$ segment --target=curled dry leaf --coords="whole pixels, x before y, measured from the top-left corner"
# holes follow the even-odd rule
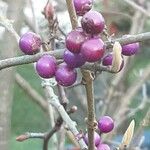
[[[134,131],[135,126],[135,122],[136,121],[132,120],[124,135],[122,141],[121,146],[120,144],[120,148],[121,150],[125,148],[123,147],[128,147],[132,139]]]
[[[117,73],[120,69],[120,67],[122,63],[122,55],[121,57],[122,48],[119,42],[115,42],[113,46],[113,56],[112,65],[112,69],[111,67],[112,72]]]

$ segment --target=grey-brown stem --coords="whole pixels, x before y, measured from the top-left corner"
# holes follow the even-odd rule
[[[61,50],[57,50],[48,52],[44,52],[33,55],[25,55],[11,58],[3,59],[5,60],[0,60],[0,70],[6,68],[19,65],[27,64],[35,62],[41,57],[46,54],[49,54],[55,57],[57,58],[55,59],[61,59],[63,55],[64,51],[64,49],[59,49]],[[129,37],[124,37],[112,40],[112,42],[119,41],[121,45],[137,42],[141,42],[145,41],[150,40],[150,32],[145,32],[147,33],[136,34],[138,35],[132,35]],[[105,42],[106,48],[111,48],[112,46],[112,44],[108,41]]]

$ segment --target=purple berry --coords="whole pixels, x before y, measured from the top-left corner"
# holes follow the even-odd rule
[[[70,86],[75,83],[75,82],[77,78],[77,71],[74,69],[69,68],[67,65],[68,64],[63,63],[60,65],[59,66],[55,74],[55,78],[58,83],[59,84],[63,86]]]
[[[87,12],[90,10],[91,10],[93,4],[93,0],[74,0],[74,4],[76,12],[78,16],[82,16]]]
[[[87,39],[86,35],[82,32],[80,28],[77,28],[77,30],[74,30],[69,33],[66,38],[66,45],[67,49],[73,53],[79,53],[80,51],[81,46],[86,39]]]
[[[133,43],[125,45],[122,46],[122,54],[126,56],[130,56],[135,54],[138,53],[139,49],[140,46],[138,42],[137,43]]]
[[[113,130],[114,126],[114,122],[111,117],[107,116],[104,116],[100,118],[98,122],[98,126],[99,130],[103,133],[107,133]]]
[[[87,60],[85,61],[91,62],[95,62],[99,60],[103,57],[105,48],[104,43],[101,39],[97,38],[93,38],[93,39],[88,40],[84,42],[81,48],[81,52],[85,58]]]
[[[99,147],[98,145],[97,150],[110,150],[110,147],[106,144],[99,144]]]
[[[99,12],[95,11],[90,11],[86,13],[81,20],[81,24],[84,31],[89,34],[98,34],[102,32],[104,28],[105,24],[104,18],[103,17]]]
[[[113,57],[112,53],[110,53],[105,56],[104,57],[102,60],[102,64],[105,66],[111,66],[112,64]],[[122,56],[122,63],[120,67],[120,70],[118,71],[121,71],[124,65],[124,60]]]
[[[98,146],[100,144],[101,140],[100,135],[96,132],[94,132],[94,140],[95,146]],[[88,145],[88,133],[86,133],[84,137],[84,140],[87,145]]]
[[[42,56],[37,62],[36,65],[36,70],[40,77],[41,76],[43,78],[50,78],[54,76],[56,71],[57,65],[56,60],[53,56],[47,55]]]
[[[106,66],[112,65],[112,61],[113,57],[111,53],[110,53],[105,56],[104,57],[102,61],[102,63],[105,67]]]
[[[76,68],[81,66],[85,63],[85,59],[81,53],[77,54],[72,53],[68,50],[67,49],[64,53],[64,57],[63,55],[64,60],[69,67],[72,68]]]
[[[28,55],[32,55],[38,52],[42,43],[41,40],[40,36],[32,32],[28,32],[23,35],[21,37],[19,41],[19,46],[23,53],[27,54]]]

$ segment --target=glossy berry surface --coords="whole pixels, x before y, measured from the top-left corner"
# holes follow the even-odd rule
[[[113,57],[111,53],[109,54],[108,54],[105,56],[104,57],[102,60],[102,63],[105,67],[106,66],[112,65],[112,61]]]
[[[99,130],[103,133],[107,133],[113,130],[114,126],[114,122],[111,117],[107,116],[105,116],[101,117],[98,121],[98,126]]]
[[[95,62],[99,60],[103,57],[105,48],[104,43],[101,39],[97,38],[93,38],[93,39],[88,40],[85,42],[83,44],[81,48],[81,52],[85,58],[87,60],[85,61],[91,62]]]
[[[60,64],[55,74],[55,78],[58,83],[59,84],[63,86],[70,86],[75,83],[77,76],[77,71],[74,69],[69,68],[67,65],[68,64],[62,63],[64,64]]]
[[[32,55],[38,52],[40,48],[42,41],[41,43],[41,39],[40,36],[32,32],[28,32],[23,35],[21,37],[19,41],[19,46],[21,50],[24,54],[31,55]]]
[[[85,63],[85,59],[81,53],[75,54],[76,53],[72,53],[68,50],[67,49],[64,53],[64,54],[63,58],[67,65],[71,68],[76,68],[81,66]]]
[[[110,147],[106,144],[99,144],[97,148],[97,150],[110,150]]]
[[[82,16],[87,12],[90,10],[91,10],[93,4],[93,0],[74,0],[74,5],[76,12],[78,16]]]
[[[94,140],[95,146],[98,146],[100,144],[101,140],[100,135],[96,132],[94,132]],[[88,134],[86,133],[84,137],[84,140],[87,145],[88,145]]]
[[[103,17],[99,12],[95,11],[90,11],[86,13],[81,20],[81,24],[84,31],[89,34],[98,34],[102,32],[104,28],[105,24],[104,18]]]
[[[53,56],[47,55],[42,56],[37,62],[36,65],[36,70],[40,77],[45,78],[50,78],[54,76],[56,71],[57,63],[56,65],[56,60]]]
[[[126,56],[130,56],[135,54],[138,53],[140,45],[138,44],[140,43],[130,43],[132,44],[123,45],[122,48],[122,54]]]
[[[73,53],[79,53],[80,51],[81,46],[86,39],[87,38],[85,34],[84,34],[80,28],[76,29],[78,30],[74,30],[69,33],[66,38],[66,48]]]
[[[113,57],[112,53],[110,53],[105,56],[104,57],[102,60],[102,64],[105,66],[111,66],[112,64]],[[124,65],[124,60],[122,56],[122,63],[120,67],[120,70],[118,71],[121,71]]]

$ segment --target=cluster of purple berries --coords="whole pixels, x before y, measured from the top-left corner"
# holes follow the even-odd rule
[[[112,118],[108,116],[105,116],[101,117],[98,121],[98,128],[101,134],[104,133],[108,133],[112,131],[114,127],[114,122]],[[96,132],[94,132],[94,142],[95,146],[97,149],[98,150],[110,150],[110,147],[106,144],[102,143],[102,141],[100,135]],[[87,145],[88,145],[88,134],[86,133],[84,137],[84,139]]]
[[[66,49],[63,56],[64,63],[63,63],[58,66],[57,65],[56,60],[53,56],[47,55],[42,56],[37,62],[36,65],[36,70],[39,75],[43,78],[50,78],[55,76],[56,81],[61,85],[64,86],[70,86],[75,83],[77,77],[77,73],[76,68],[80,67],[87,62],[95,62],[101,60],[103,65],[108,66],[112,65],[112,61],[113,57],[112,53],[106,54],[104,57],[105,49],[105,45],[101,38],[98,35],[103,32],[105,25],[105,21],[103,17],[99,12],[91,10],[93,2],[93,0],[74,0],[74,4],[76,12],[78,16],[82,16],[81,23],[81,27],[79,27],[73,30],[67,35],[65,43],[66,45]],[[39,52],[40,46],[42,45],[42,41],[39,35],[36,34],[31,32],[27,32],[29,33],[26,33],[21,37],[19,42],[19,46],[22,51],[23,52],[28,55],[32,55],[38,52]],[[139,43],[133,43],[126,45],[122,46],[122,54],[128,56],[130,56],[138,52],[139,47]],[[120,70],[123,68],[124,62],[122,58],[122,64],[120,68]]]
[[[68,65],[64,63],[63,63],[58,66],[57,67],[57,63],[56,58],[50,55],[44,55],[37,61],[36,66],[36,70],[40,77],[48,79],[49,78],[51,78],[55,76],[56,79],[59,84],[65,86],[69,86],[73,84],[76,80],[77,74],[76,70],[74,70],[70,67],[68,67]],[[42,41],[40,37],[36,34],[31,32],[27,32],[21,37],[19,42],[19,46],[22,51],[23,52],[28,55],[32,55],[38,53],[42,44]],[[66,55],[68,54],[65,51]],[[80,57],[79,55],[78,58]],[[75,57],[74,59],[76,59]]]
[[[64,61],[71,70],[72,68],[72,71],[76,72],[75,69],[76,68],[80,67],[86,63],[84,62],[95,62],[99,60],[103,57],[105,49],[105,47],[104,43],[97,35],[101,33],[103,31],[105,24],[105,22],[103,16],[99,13],[95,11],[92,11],[90,10],[92,6],[93,0],[74,0],[74,4],[77,15],[82,16],[83,16],[81,20],[81,26],[83,27],[79,27],[73,30],[67,35],[65,43],[66,45],[66,49],[63,57]],[[74,79],[70,84],[70,85],[74,83],[76,81]],[[72,76],[74,77],[73,73]],[[72,78],[71,75],[70,78]]]

